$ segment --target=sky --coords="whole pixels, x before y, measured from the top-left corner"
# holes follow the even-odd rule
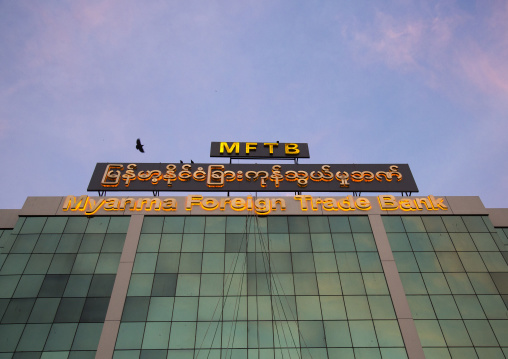
[[[383,2],[334,0],[150,1],[112,0],[32,1],[0,1],[0,209],[21,208],[27,196],[61,196],[85,194],[96,163],[188,162],[221,162],[209,157],[211,141],[308,142],[311,158],[301,163],[408,163],[420,191],[418,195],[479,196],[487,208],[508,207],[508,1],[388,0]],[[135,140],[140,137],[147,151],[143,154],[135,150]]]

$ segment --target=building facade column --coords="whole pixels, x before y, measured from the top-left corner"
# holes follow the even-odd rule
[[[387,283],[401,332],[409,359],[424,359],[425,357],[423,350],[409,306],[396,265],[390,245],[382,220],[381,215],[368,215],[369,219]]]
[[[97,351],[96,354],[96,359],[111,359],[113,355],[119,328],[127,293],[136,253],[144,217],[143,215],[132,215],[130,221],[124,244],[120,261],[115,280],[107,312]]]

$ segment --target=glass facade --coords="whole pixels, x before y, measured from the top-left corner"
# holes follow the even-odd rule
[[[430,358],[505,358],[508,354],[508,315],[507,304],[508,268],[505,249],[508,241],[500,235],[506,232],[494,228],[487,217],[473,216],[384,216],[383,220],[396,263],[425,354]]]
[[[367,216],[338,217],[316,216],[274,216],[270,217],[244,216],[191,216],[187,217],[145,217],[140,238],[115,349],[115,358],[149,357],[174,358],[407,358],[374,239]]]
[[[351,215],[242,216],[200,215],[145,216],[135,235],[135,254],[131,268],[124,258],[132,233],[130,216],[21,216],[14,228],[0,230],[0,359],[23,358],[95,358],[110,303],[120,308],[112,355],[116,359],[145,358],[252,358],[261,359],[306,358],[310,359],[355,358],[408,358],[401,330],[385,275],[384,264],[380,259],[376,231],[386,232],[416,329],[427,358],[508,358],[508,228],[494,228],[487,216],[383,215],[381,230],[367,216]],[[121,273],[126,274],[125,293],[118,297],[110,295]]]
[[[2,238],[2,256],[0,274],[0,358],[94,358],[101,333],[130,217],[97,217],[89,219],[85,217],[21,217],[13,231],[4,231]]]

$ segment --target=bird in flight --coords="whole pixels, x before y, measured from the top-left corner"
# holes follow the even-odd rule
[[[144,153],[143,145],[141,143],[140,139],[138,138],[136,142],[136,149],[138,150],[142,153]]]

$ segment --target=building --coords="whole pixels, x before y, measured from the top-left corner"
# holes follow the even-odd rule
[[[256,198],[208,197],[199,196],[134,198],[73,196],[65,197],[29,197],[21,210],[0,210],[0,359],[21,358],[182,358],[317,358],[508,358],[508,209],[486,209],[478,197],[327,197],[297,196]]]

